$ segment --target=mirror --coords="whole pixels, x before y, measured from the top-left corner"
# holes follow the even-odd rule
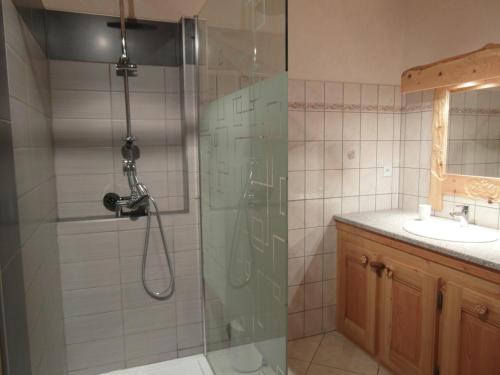
[[[500,87],[478,89],[474,88],[469,90],[450,91],[450,100],[448,120],[448,133],[446,169],[447,173],[462,175],[480,176],[496,178],[500,177]]]
[[[482,48],[462,55],[447,58],[433,63],[412,68],[402,73],[401,90],[405,93],[429,90],[434,90],[432,130],[432,144],[430,173],[429,202],[436,211],[443,210],[443,195],[452,195],[484,200],[490,203],[500,202],[500,44],[488,44]]]

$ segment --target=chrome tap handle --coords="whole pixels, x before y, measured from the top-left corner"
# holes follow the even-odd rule
[[[460,208],[461,209],[460,213],[465,214],[467,214],[469,211],[469,206],[464,204],[459,204],[455,205],[456,208]]]
[[[468,219],[468,217],[470,209],[468,205],[462,204],[456,205],[457,208],[461,208],[461,211],[462,215]]]
[[[465,226],[468,224],[469,220],[469,215],[470,209],[468,205],[463,204],[459,204],[454,207],[461,208],[460,212],[454,211],[456,212],[450,212],[450,216],[454,218],[459,216],[461,224],[461,225]]]

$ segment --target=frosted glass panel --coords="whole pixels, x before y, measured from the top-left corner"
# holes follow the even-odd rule
[[[259,370],[265,365],[270,374],[285,374],[286,364],[287,270],[287,75],[283,74],[264,80],[204,105],[201,112],[200,132],[202,222],[202,235],[206,297],[208,358],[217,374],[232,374]]]
[[[286,41],[286,0],[208,0],[198,18],[199,122],[202,240],[206,315],[207,358],[216,375],[247,373],[252,374],[286,374],[287,295],[287,104]]]

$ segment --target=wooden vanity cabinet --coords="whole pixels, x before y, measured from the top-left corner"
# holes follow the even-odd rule
[[[473,265],[351,226],[338,222],[337,277],[337,329],[376,358],[397,375],[500,375],[500,273]]]
[[[347,242],[343,245],[345,250],[338,254],[338,262],[343,271],[339,274],[338,283],[338,298],[344,302],[337,305],[340,310],[337,311],[337,316],[343,318],[338,320],[338,328],[343,332],[352,340],[368,352],[373,354],[375,353],[376,301],[376,281],[377,275],[371,271],[370,263],[376,261],[376,256],[371,252],[355,244]]]
[[[442,354],[440,362],[441,374],[475,375],[480,374],[500,374],[500,300],[492,298],[454,283],[448,283],[445,292],[446,303],[443,308],[440,333],[440,350]]]
[[[389,257],[382,257],[382,262],[386,267],[379,280],[379,302],[380,306],[379,329],[379,347],[378,354],[382,362],[399,373],[409,375],[417,375],[432,374],[434,369],[434,355],[433,346],[437,324],[437,313],[438,277],[405,264],[394,261]]]

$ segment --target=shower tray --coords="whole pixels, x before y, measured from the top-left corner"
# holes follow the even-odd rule
[[[187,374],[192,375],[214,375],[204,355],[197,355],[178,359],[175,359],[159,363],[110,372],[102,375],[183,375]]]

